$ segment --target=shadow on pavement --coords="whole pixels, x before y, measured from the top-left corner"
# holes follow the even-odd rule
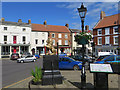
[[[70,83],[76,87],[80,89],[81,89],[81,83],[79,82],[72,82],[68,80],[69,84]],[[86,86],[87,90],[93,90],[94,89],[94,85],[90,83],[86,83]]]

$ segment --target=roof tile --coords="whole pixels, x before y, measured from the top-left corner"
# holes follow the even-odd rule
[[[70,33],[69,29],[65,26],[52,25],[48,25],[36,24],[32,24],[32,31],[40,31],[53,32],[57,32]]]
[[[117,14],[109,16],[104,17],[103,19],[98,22],[98,23],[93,29],[101,28],[106,27],[118,25],[120,25],[120,20],[118,23],[118,21],[120,18],[120,13],[118,14]]]

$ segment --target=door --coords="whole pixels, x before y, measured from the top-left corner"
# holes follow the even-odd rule
[[[13,52],[14,53],[16,53],[16,47],[14,47]]]
[[[25,61],[28,62],[33,61],[32,56],[30,56],[30,55],[26,57]]]
[[[61,62],[59,63],[61,64],[59,64],[62,69],[72,69],[73,68],[72,63],[68,58],[62,58]]]

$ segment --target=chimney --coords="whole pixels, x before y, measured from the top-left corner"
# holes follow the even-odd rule
[[[29,19],[28,22],[28,24],[31,24],[31,19]]]
[[[20,23],[22,23],[22,20],[20,19],[17,21]]]
[[[43,24],[46,25],[47,25],[46,19]]]
[[[85,27],[86,32],[87,31],[89,30],[89,26],[87,24]]]
[[[69,24],[65,24],[66,27],[69,28]]]
[[[106,15],[104,11],[101,11],[100,15],[100,19],[103,19]]]
[[[1,21],[4,22],[6,20],[3,18],[1,18]]]

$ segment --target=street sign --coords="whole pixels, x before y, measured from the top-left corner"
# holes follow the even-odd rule
[[[110,64],[90,64],[90,72],[94,72],[95,73],[99,72],[106,73],[113,73],[113,71]]]

